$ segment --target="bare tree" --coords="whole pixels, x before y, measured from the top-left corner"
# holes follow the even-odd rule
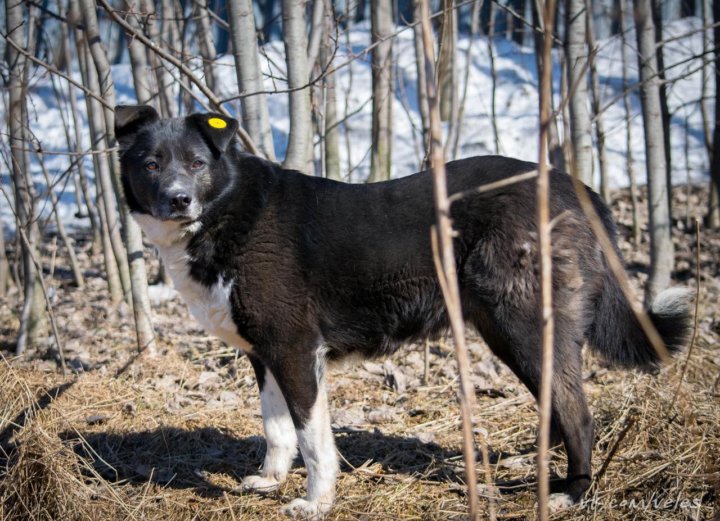
[[[308,42],[308,80],[312,79],[312,72],[319,57],[321,45],[325,31],[324,6],[325,0],[313,0],[313,4],[312,17],[310,27],[310,36]]]
[[[245,96],[241,99],[243,124],[258,149],[269,159],[275,161],[275,153],[265,94],[259,92],[263,90],[262,77],[258,60],[258,52],[257,35],[252,4],[251,0],[229,0],[228,5],[228,13],[233,53],[235,61],[239,92]]]
[[[587,38],[587,44],[591,58],[589,62],[590,83],[592,96],[591,103],[598,152],[598,156],[600,187],[600,193],[606,202],[610,202],[610,194],[608,174],[608,163],[605,140],[605,133],[603,115],[601,111],[601,97],[599,75],[597,71],[596,62],[592,57],[597,53],[597,46],[594,34],[593,20],[591,16],[586,16],[587,26],[586,34]],[[591,6],[591,0],[585,0],[586,11],[590,12]]]
[[[679,6],[680,2],[676,0],[651,0],[651,11],[654,27],[654,31],[656,50],[657,70],[662,121],[666,174],[666,182],[668,187],[672,187],[672,180],[671,175],[672,171],[671,150],[670,122],[671,118],[668,105],[667,94],[667,84],[665,74],[665,67],[663,33],[663,18],[673,20],[679,18],[680,12]],[[672,199],[671,190],[667,190],[668,207],[670,212],[672,207]]]
[[[150,306],[147,290],[147,277],[143,251],[144,249],[140,227],[131,217],[120,186],[117,152],[111,152],[108,157],[109,176],[112,176],[112,185],[121,215],[130,274],[131,301],[134,315],[137,340],[139,350],[154,354],[155,350],[155,339],[151,321]],[[111,107],[115,107],[115,92],[108,60],[101,42],[94,2],[90,0],[80,0],[80,4],[90,49],[100,85],[100,92]],[[103,121],[98,120],[98,130],[108,136],[108,142],[114,141],[114,112],[105,106]],[[114,202],[109,193],[105,198],[105,203]],[[104,191],[111,190],[110,186],[103,186]]]
[[[548,159],[551,165],[561,170],[567,171],[565,163],[564,154],[560,141],[556,118],[552,118],[548,123],[546,135],[548,142]],[[533,26],[540,29],[533,32],[535,43],[535,49],[542,49],[544,44],[543,39],[545,20],[540,16],[538,11],[539,7],[536,2],[532,2],[532,8]],[[542,52],[535,52],[538,75],[539,78],[544,66],[544,57]],[[551,96],[549,101],[551,113],[553,111],[553,97]],[[550,61],[553,57],[550,53]],[[548,66],[552,66],[551,62]]]
[[[175,115],[175,110],[173,100],[173,89],[174,81],[170,73],[156,53],[151,52],[149,55],[150,66],[152,67],[156,81],[159,99],[160,113],[166,117],[171,117]],[[139,0],[140,4],[140,15],[146,22],[146,29],[148,36],[156,45],[160,45],[160,27],[157,21],[157,13],[155,3],[150,0]]]
[[[216,50],[213,38],[212,25],[210,20],[208,0],[200,0],[195,2],[194,7],[194,17],[196,25],[196,31],[198,46],[203,63],[205,82],[211,91],[215,91],[217,82],[214,64],[216,57]]]
[[[700,101],[705,143],[710,164],[712,165],[713,155],[713,132],[711,122],[713,118],[708,105],[709,91],[711,82],[718,88],[711,66],[712,60],[708,56],[711,52],[712,41],[708,36],[709,28],[712,24],[712,10],[709,0],[701,0],[701,15],[705,29],[703,33],[703,64],[701,72],[701,97]],[[708,211],[705,220],[706,226],[712,229],[720,229],[720,188],[716,188],[716,183],[711,175],[709,190]]]
[[[10,269],[6,251],[4,225],[3,221],[0,217],[0,298],[5,297],[9,288],[10,278]]]
[[[372,53],[372,87],[373,93],[371,166],[369,182],[374,182],[389,179],[391,174],[392,140],[392,107],[393,91],[392,42],[391,35],[393,31],[392,0],[372,0],[371,7],[372,18],[371,23],[372,43],[377,44]]]
[[[494,47],[495,31],[495,20],[497,9],[497,5],[494,1],[491,3],[488,29],[488,36],[487,40],[489,60],[491,75],[491,90],[490,94],[491,116],[491,123],[493,131],[494,151],[497,155],[500,151],[499,132],[498,133],[496,106],[497,80],[497,71],[495,61],[495,51]]]
[[[569,0],[566,4],[566,24],[565,47],[569,90],[570,128],[570,135],[572,143],[574,173],[588,186],[593,186],[593,165],[591,123],[588,108],[587,64],[588,60],[586,31],[587,27],[585,0]]]
[[[458,109],[458,114],[455,123],[456,129],[454,133],[454,141],[452,144],[452,158],[457,157],[459,149],[459,143],[468,91],[469,81],[469,75],[472,64],[472,53],[473,45],[479,31],[480,25],[480,14],[483,4],[483,0],[473,0],[470,24],[470,31],[468,45],[465,56],[466,66],[464,70],[463,87]]]
[[[144,46],[134,38],[130,37],[128,43],[128,48],[135,91],[138,103],[142,104],[146,104],[150,103],[152,99],[151,88],[149,81],[149,72],[147,52]],[[133,13],[135,5],[134,0],[124,0],[124,4],[125,10],[129,13],[128,22],[138,31],[140,26],[136,17]]]
[[[339,146],[339,125],[337,111],[337,101],[335,72],[328,72],[324,78],[324,134],[325,176],[331,179],[341,180]],[[329,1],[324,12],[324,37],[320,52],[320,60],[323,66],[329,65],[332,59],[332,37],[335,27],[335,20],[332,5]],[[322,0],[314,0],[318,2]]]
[[[647,169],[651,261],[650,272],[646,294],[646,303],[651,303],[657,294],[669,286],[674,254],[674,248],[671,237],[671,219],[668,198],[669,188],[666,175],[666,162],[658,70],[656,55],[655,32],[652,16],[651,5],[652,0],[635,0],[635,21],[638,44],[638,55],[641,85],[640,90],[644,124],[645,146]]]
[[[619,6],[621,45],[621,53],[623,89],[623,102],[625,114],[626,142],[626,160],[627,170],[630,187],[631,205],[633,228],[633,239],[636,246],[640,244],[642,236],[639,215],[639,198],[637,182],[635,172],[634,158],[632,142],[632,127],[631,108],[629,84],[629,67],[630,59],[628,55],[628,46],[626,40],[626,35],[632,25],[629,19],[626,0],[620,0]]]
[[[451,121],[456,118],[457,106],[457,91],[456,87],[457,67],[456,53],[457,41],[457,22],[453,0],[442,0],[443,13],[440,19],[440,44],[437,61],[437,77],[439,93],[439,108],[442,121]],[[450,135],[447,141],[452,142]]]
[[[710,168],[712,180],[717,194],[715,201],[720,202],[720,47],[717,45],[720,40],[720,3],[716,1],[713,4],[714,38],[715,46],[714,52],[715,72],[715,124],[713,138],[713,150],[711,168]]]
[[[11,173],[15,191],[15,207],[16,227],[28,240],[19,242],[21,251],[24,301],[20,317],[20,324],[16,346],[16,355],[22,354],[28,345],[37,345],[47,333],[47,322],[39,278],[40,274],[36,272],[33,259],[40,258],[37,254],[37,243],[39,239],[39,232],[34,213],[34,199],[32,183],[29,176],[30,161],[25,148],[27,121],[26,92],[27,78],[27,59],[13,46],[8,46],[6,50],[9,67],[8,96],[8,112],[7,116],[10,147]],[[34,40],[32,16],[26,11],[24,1],[8,0],[5,7],[6,37],[20,48],[32,47]]]
[[[421,17],[421,0],[413,0],[414,41],[415,56],[417,67],[417,100],[419,111],[421,117],[422,135],[422,141],[424,149],[429,150],[429,118],[426,92],[425,63],[425,57],[422,36],[422,28],[420,23]],[[426,155],[420,168],[425,169],[428,165],[429,159]]]
[[[312,156],[312,129],[310,99],[310,92],[308,88],[302,88],[308,84],[307,45],[307,33],[305,11],[306,0],[283,0],[282,5],[283,31],[283,38],[286,55],[288,86],[291,90],[289,95],[290,101],[290,128],[287,151],[283,164],[285,168],[293,169],[308,173],[312,168],[311,162]]]

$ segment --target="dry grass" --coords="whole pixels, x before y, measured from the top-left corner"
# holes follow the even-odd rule
[[[70,364],[79,370],[64,380],[44,352],[30,353],[27,359],[0,362],[0,520],[233,520],[280,519],[278,507],[303,493],[304,470],[299,460],[287,483],[277,492],[266,497],[235,492],[238,482],[261,463],[264,450],[258,397],[249,363],[200,332],[181,304],[171,301],[156,307],[161,355],[158,359],[133,359],[131,317],[122,310],[105,312],[103,279],[90,277],[90,289],[79,293],[55,278],[55,305]],[[671,406],[686,357],[682,355],[656,375],[612,370],[588,353],[585,363],[585,385],[597,429],[592,465],[596,478],[585,503],[552,517],[556,519],[712,520],[720,511],[720,353],[717,349],[720,329],[720,236],[704,233],[702,293],[697,343],[675,406]],[[422,382],[423,358],[420,346],[408,346],[389,360],[330,371],[329,382],[333,422],[343,470],[338,481],[338,502],[329,519],[463,519],[465,514],[459,407],[456,398],[456,369],[450,345],[433,346],[428,381]],[[499,490],[498,519],[535,519],[534,447],[537,412],[533,399],[509,371],[496,362],[480,339],[469,338],[473,380],[477,390],[476,423],[487,434],[493,478]],[[679,256],[677,276],[689,287],[694,287],[694,237],[677,232]],[[17,305],[12,297],[0,303],[0,341],[10,347]],[[628,254],[638,284],[642,279],[643,253]],[[556,449],[551,467],[558,475],[564,475],[565,455]],[[487,489],[481,488],[481,512],[485,512]],[[88,266],[98,262],[84,256]]]

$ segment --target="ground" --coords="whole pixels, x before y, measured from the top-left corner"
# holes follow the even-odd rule
[[[132,318],[125,307],[109,309],[100,256],[91,256],[82,233],[76,234],[88,285],[82,291],[71,286],[60,249],[55,258],[48,247],[44,264],[69,372],[63,377],[56,365],[57,349],[42,348],[15,359],[12,354],[20,307],[17,292],[0,301],[0,488],[0,520],[119,519],[227,520],[280,519],[279,507],[303,493],[304,467],[299,459],[286,485],[264,498],[235,491],[242,477],[255,471],[263,457],[264,445],[256,384],[248,360],[203,333],[179,300],[164,300],[153,306],[160,353],[156,358],[135,355]],[[693,345],[655,375],[615,370],[588,352],[585,357],[585,388],[595,420],[594,481],[585,502],[555,515],[553,519],[718,519],[720,508],[720,233],[701,229],[698,330]],[[426,374],[424,345],[409,345],[392,357],[331,370],[329,388],[334,431],[341,462],[337,503],[329,519],[462,519],[466,517],[456,365],[451,341],[430,345]],[[492,488],[480,485],[482,519],[489,518],[489,495],[499,519],[535,519],[534,453],[537,413],[533,398],[475,335],[469,337],[476,402],[474,413],[476,444],[488,443]],[[683,187],[674,189],[676,265],[673,283],[697,290],[694,218],[703,215],[707,190]],[[620,225],[621,244],[635,285],[640,288],[647,275],[647,236],[638,247],[630,242],[629,196],[622,191],[615,193],[612,205]],[[550,470],[564,475],[565,453],[556,448]],[[478,482],[485,483],[483,464],[478,461]],[[154,270],[157,263],[147,251]]]

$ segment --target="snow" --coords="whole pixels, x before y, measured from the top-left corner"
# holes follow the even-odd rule
[[[665,66],[680,64],[669,69],[668,100],[672,116],[671,131],[674,184],[707,182],[708,167],[700,105],[702,77],[698,55],[702,52],[702,22],[696,18],[684,18],[665,25],[665,37],[679,37],[665,46]],[[348,182],[363,182],[369,174],[372,95],[370,57],[362,52],[370,40],[369,25],[357,24],[349,34],[339,34],[340,47],[334,59],[334,65],[352,62],[336,71],[338,116],[351,115],[341,129],[340,142],[341,168]],[[538,82],[533,49],[497,37],[494,41],[497,75],[496,106],[501,154],[536,162],[538,151]],[[45,152],[42,161],[49,172],[59,199],[58,212],[68,227],[87,227],[87,219],[76,217],[74,184],[66,172],[74,157],[50,153],[67,151],[66,129],[73,134],[67,101],[68,91],[66,82],[37,69],[33,71],[29,92],[30,131]],[[399,177],[416,172],[422,157],[419,114],[416,98],[416,68],[412,30],[404,30],[395,38],[393,51],[396,64],[396,80],[393,107],[393,127],[392,176]],[[491,79],[487,38],[480,37],[471,42],[465,34],[458,41],[459,78],[456,87],[461,94],[468,45],[472,45],[468,92],[457,157],[495,153],[490,114]],[[628,185],[625,145],[625,113],[622,98],[621,37],[614,36],[598,42],[599,50],[596,59],[604,105],[617,98],[603,115],[612,188]],[[276,154],[280,159],[284,156],[289,128],[288,94],[279,93],[267,96]],[[263,47],[261,60],[267,90],[285,89],[283,42],[270,42]],[[638,90],[632,90],[631,101],[634,169],[641,184],[646,177],[642,118]],[[224,55],[217,59],[219,96],[224,99],[238,94],[232,56]],[[136,103],[129,63],[112,67],[118,103]],[[37,209],[43,218],[48,218],[51,205],[45,196],[47,190],[38,156],[31,153],[33,178],[38,197]],[[83,92],[73,89],[81,112],[83,148],[90,147]],[[6,229],[13,230],[14,218],[5,195],[0,193],[0,217]],[[637,63],[634,32],[627,35],[630,52],[631,85],[637,82]],[[559,102],[560,64],[556,55],[554,70],[556,107]],[[1,174],[3,191],[12,199],[7,166]],[[8,137],[2,133],[3,164],[8,165]],[[5,122],[8,103],[6,90],[0,108],[0,118]],[[92,156],[82,159],[92,181]],[[234,101],[224,105],[235,114],[239,114],[239,103]],[[201,74],[199,60],[189,64]],[[315,156],[320,157],[320,148],[316,143]],[[714,107],[710,98],[708,110],[713,113]]]

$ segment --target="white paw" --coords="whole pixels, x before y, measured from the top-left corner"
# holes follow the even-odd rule
[[[270,493],[278,489],[280,485],[279,481],[271,477],[266,477],[258,475],[251,475],[244,478],[241,483],[241,488],[243,492],[252,492],[262,494]]]
[[[548,499],[548,506],[550,513],[553,513],[570,508],[574,505],[572,498],[568,494],[562,493],[556,493],[550,495]]]
[[[312,501],[302,498],[298,498],[281,508],[281,512],[286,515],[290,516],[295,519],[314,520],[323,519],[325,515],[332,509],[332,502],[328,501]]]

